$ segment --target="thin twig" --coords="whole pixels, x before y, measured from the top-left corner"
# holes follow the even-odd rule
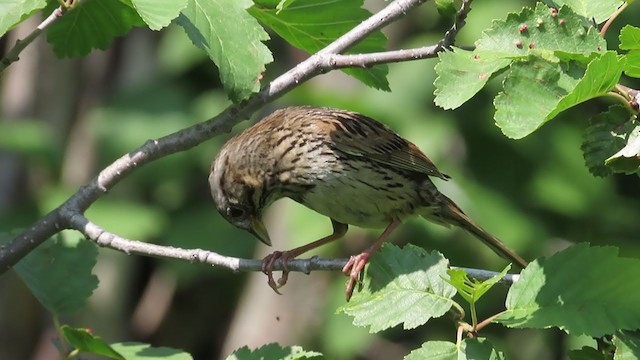
[[[437,45],[418,49],[393,51],[386,55],[379,53],[355,55],[339,55],[369,35],[401,17],[426,0],[395,0],[386,7],[358,25],[326,47],[274,80],[259,92],[240,104],[232,105],[213,118],[156,140],[149,140],[145,144],[121,157],[105,168],[93,179],[62,204],[12,240],[9,244],[0,247],[0,274],[11,268],[19,260],[44,241],[63,229],[75,229],[102,246],[106,246],[129,253],[173,258],[224,266],[233,270],[261,270],[261,261],[232,258],[199,249],[180,249],[134,241],[106,232],[83,215],[90,205],[133,171],[159,158],[189,149],[216,135],[227,132],[237,123],[265,104],[274,100],[305,81],[328,70],[347,66],[369,66],[382,63],[404,61],[433,56],[451,44],[464,20],[470,0],[463,2],[463,15],[459,15],[453,27]],[[319,260],[314,258],[306,260],[291,260],[288,264],[290,270],[308,272],[312,270],[342,269],[343,260]],[[341,63],[344,59],[357,61],[350,65]],[[279,269],[281,265],[277,261],[273,269]]]
[[[26,37],[23,39],[18,39],[15,44],[0,61],[0,74],[12,63],[18,61],[20,53],[30,44],[47,28],[66,13],[66,8],[61,6],[57,8],[42,22]]]
[[[452,26],[445,34],[443,38],[435,45],[428,46],[417,48],[371,53],[361,54],[335,54],[328,57],[327,62],[327,66],[331,69],[355,67],[369,67],[379,64],[403,62],[436,57],[441,51],[451,48],[459,31],[465,24],[466,18],[471,9],[471,2],[474,0],[464,0]]]
[[[466,18],[468,14],[471,10],[471,2],[474,0],[463,0],[461,6],[460,10],[456,14],[455,21],[451,29],[446,32],[444,37],[438,44],[441,48],[446,49],[450,48],[455,43],[455,39],[457,35],[460,30],[466,23]]]

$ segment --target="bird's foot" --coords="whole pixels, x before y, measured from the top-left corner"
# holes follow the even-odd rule
[[[263,260],[262,267],[262,271],[268,278],[268,284],[277,294],[281,295],[278,289],[282,287],[286,284],[288,280],[288,276],[289,272],[287,268],[287,262],[291,256],[289,254],[286,250],[285,252],[280,251],[276,251],[266,256]],[[276,260],[281,260],[283,268],[281,277],[279,278],[277,282],[274,280],[273,273],[273,266]]]
[[[347,303],[352,296],[354,288],[356,284],[360,284],[363,282],[361,280],[364,274],[363,270],[368,261],[371,256],[371,252],[364,252],[354,256],[351,256],[347,263],[343,268],[342,271],[345,275],[349,277],[345,291]]]

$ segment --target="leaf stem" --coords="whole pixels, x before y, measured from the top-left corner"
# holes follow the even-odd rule
[[[454,301],[452,303],[453,309],[454,307],[457,312],[459,316],[458,317],[458,321],[460,321],[465,318],[465,312],[461,305]]]
[[[61,357],[64,357],[66,359],[71,359],[70,355],[73,351],[69,344],[66,340],[62,332],[60,323],[59,318],[56,314],[53,314],[52,319],[56,332],[58,336],[59,344],[58,342],[59,347],[58,350],[60,351]]]
[[[628,2],[625,1],[609,18],[603,26],[600,31],[600,36],[604,36],[609,27],[613,22],[622,12],[628,6]]]
[[[465,332],[465,328],[464,324],[459,324],[457,328],[456,341],[456,346],[459,347],[461,346],[463,333]]]
[[[476,331],[479,331],[488,325],[492,323],[494,319],[503,313],[505,312],[503,311],[490,317],[480,322],[475,328]]]
[[[477,314],[475,303],[475,302],[473,299],[470,303],[470,309],[472,321],[472,330],[474,333],[477,332],[477,327],[478,323]]]

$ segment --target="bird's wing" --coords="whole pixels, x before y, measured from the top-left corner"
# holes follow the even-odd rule
[[[430,159],[414,144],[404,139],[383,124],[361,114],[349,112],[335,111],[329,119],[335,130],[330,131],[330,135],[337,149],[348,154],[368,158],[390,166],[436,177],[447,180],[449,176],[440,172]]]

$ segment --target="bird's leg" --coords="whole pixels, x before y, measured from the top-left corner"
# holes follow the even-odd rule
[[[340,238],[347,232],[348,226],[347,224],[340,223],[332,219],[333,233],[330,235],[305,245],[286,251],[276,251],[268,255],[263,259],[262,268],[262,272],[267,275],[269,285],[276,293],[280,294],[278,289],[286,284],[288,277],[287,261],[313,249]],[[279,259],[282,263],[283,269],[281,277],[276,283],[273,277],[273,265]]]
[[[349,276],[349,280],[347,284],[345,292],[346,294],[346,300],[349,301],[353,293],[355,284],[359,282],[360,275],[372,254],[377,251],[388,238],[390,234],[394,231],[401,222],[397,218],[394,221],[390,223],[381,235],[377,239],[374,244],[358,255],[351,256],[349,260],[342,270],[345,275]]]

